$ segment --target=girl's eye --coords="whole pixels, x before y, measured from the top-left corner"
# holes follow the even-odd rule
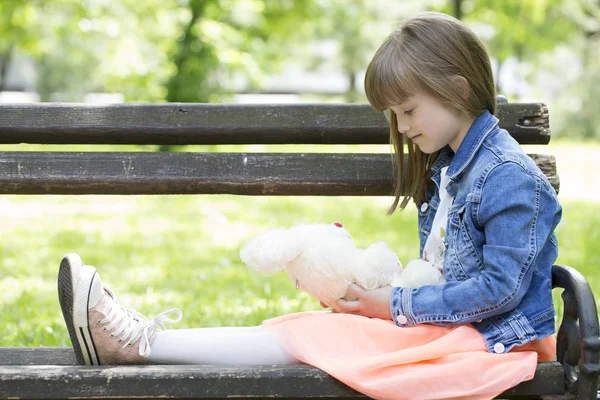
[[[404,115],[410,116],[413,115],[414,109],[409,109],[404,111]]]

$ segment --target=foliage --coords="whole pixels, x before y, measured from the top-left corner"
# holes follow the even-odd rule
[[[559,44],[567,41],[577,33],[577,26],[570,18],[566,18],[565,5],[565,0],[478,0],[473,2],[471,11],[467,13],[467,21],[490,24],[496,31],[494,36],[486,41],[492,54],[502,62],[509,57],[514,56],[521,60],[528,59],[534,59],[537,54],[553,49]]]
[[[106,44],[103,37],[89,27],[88,11],[82,3],[69,0],[60,0],[51,2],[40,2],[36,8],[36,16],[33,28],[38,34],[38,43],[39,51],[35,54],[37,61],[37,73],[38,77],[37,90],[42,101],[66,101],[80,99],[87,93],[97,91],[102,87],[102,80],[98,75],[93,73],[95,69],[102,61],[103,53],[98,50],[103,48]]]
[[[167,85],[167,101],[206,102],[218,100],[218,93],[234,89],[229,83],[241,71],[249,84],[257,84],[265,73],[272,72],[279,62],[287,56],[286,51],[298,41],[306,40],[306,34],[310,32],[309,22],[319,12],[319,8],[310,2],[304,1],[299,2],[254,0],[220,1],[190,0],[186,5],[189,15],[180,38],[174,56],[175,73],[170,78]]]
[[[111,91],[124,94],[126,101],[171,101],[204,102],[218,100],[220,94],[236,89],[228,84],[234,77],[242,77],[243,84],[257,84],[266,73],[272,72],[279,62],[287,56],[294,43],[303,43],[311,33],[311,21],[322,11],[316,3],[308,1],[262,0],[147,0],[142,8],[137,0],[60,0],[49,2],[41,1],[7,0],[0,3],[0,9],[5,22],[0,28],[0,60],[15,47],[36,57],[39,77],[38,87],[43,100],[80,100],[84,93],[92,91]],[[58,98],[50,96],[58,92]]]
[[[9,64],[15,51],[19,51],[31,53],[37,52],[37,47],[36,32],[29,29],[35,14],[35,9],[31,2],[24,0],[3,0],[0,4],[0,91],[5,84],[5,75]]]
[[[370,55],[381,41],[384,36],[377,30],[382,27],[381,20],[385,9],[373,7],[373,3],[366,0],[356,0],[351,2],[338,0],[333,0],[323,7],[324,11],[321,21],[316,23],[316,39],[336,42],[337,54],[329,54],[313,57],[313,63],[319,65],[333,60],[340,68],[348,81],[348,89],[344,99],[348,102],[355,102],[361,98],[356,85],[359,72],[363,70],[368,63]],[[385,34],[389,33],[386,26]],[[374,23],[379,20],[379,24]]]
[[[491,55],[498,63],[497,79],[498,93],[507,94],[499,78],[504,63],[510,58],[515,58],[520,62],[535,62],[540,54],[553,49],[560,44],[567,42],[576,36],[578,32],[578,26],[571,18],[567,18],[567,0],[474,0],[466,1],[462,0],[462,8],[463,20],[472,27],[485,42]],[[436,10],[452,14],[454,10],[454,2],[446,2]]]
[[[600,78],[600,59],[597,55],[600,51],[600,5],[588,0],[579,0],[578,7],[573,7],[571,12],[572,18],[580,25],[584,37],[579,41],[582,64],[582,72],[580,78],[573,87],[567,88],[568,94],[580,100],[577,108],[567,116],[566,126],[571,136],[600,139],[600,115],[597,111],[600,107],[600,87],[596,83]]]
[[[576,99],[575,105],[568,113],[562,127],[562,134],[571,138],[577,137],[587,139],[600,139],[600,114],[596,111],[600,109],[600,86],[594,83],[600,81],[600,62],[596,56],[600,51],[600,38],[595,40],[587,39],[584,44],[580,43],[591,56],[587,62],[581,66],[581,72],[576,81],[571,85],[564,88],[563,96]]]

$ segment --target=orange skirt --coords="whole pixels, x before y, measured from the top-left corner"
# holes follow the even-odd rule
[[[555,338],[551,336],[513,349],[505,354],[492,354],[488,352],[482,335],[470,325],[454,327],[442,327],[424,324],[405,328],[398,327],[391,321],[325,311],[317,311],[286,315],[265,321],[263,325],[266,330],[279,333],[283,339],[282,345],[288,352],[301,361],[320,369],[358,391],[374,399],[490,399],[519,383],[533,378],[538,360],[549,361],[555,358]]]

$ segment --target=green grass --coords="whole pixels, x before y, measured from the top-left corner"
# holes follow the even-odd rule
[[[384,240],[395,250],[404,263],[418,256],[416,213],[411,209],[386,217],[389,198],[319,198],[204,196],[0,196],[1,235],[0,252],[0,308],[3,314],[0,329],[0,346],[69,346],[69,341],[58,303],[56,291],[56,275],[61,257],[68,252],[78,252],[86,263],[98,267],[104,282],[114,290],[122,303],[130,304],[149,317],[174,306],[184,310],[184,319],[177,327],[241,326],[259,324],[262,320],[286,313],[320,308],[317,301],[295,290],[284,273],[268,274],[247,271],[239,259],[239,248],[247,239],[268,228],[312,222],[342,222],[354,237],[358,246],[365,247],[375,241]],[[558,262],[576,267],[588,278],[596,295],[600,298],[600,256],[596,247],[600,240],[600,203],[564,203],[564,216],[558,232],[561,250]]]

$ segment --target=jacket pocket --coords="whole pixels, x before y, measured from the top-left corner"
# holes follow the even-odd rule
[[[475,250],[474,239],[470,232],[473,226],[468,222],[469,214],[469,202],[452,211],[449,218],[452,231],[449,238],[453,242],[448,244],[454,257],[449,260],[449,266],[458,280],[464,280],[479,274],[483,267],[483,263]]]
[[[466,202],[465,204],[460,207],[453,208],[451,209],[450,222],[451,223],[453,227],[458,229],[462,226],[464,225],[464,219],[467,206]]]

